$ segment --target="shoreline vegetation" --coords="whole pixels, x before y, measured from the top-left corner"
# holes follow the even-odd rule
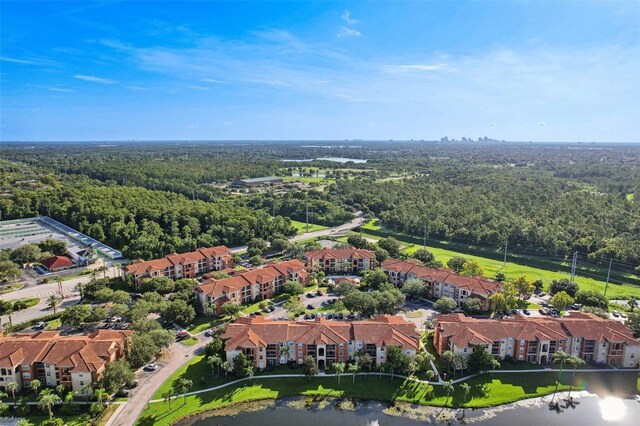
[[[488,373],[472,377],[463,382],[471,386],[467,397],[460,383],[454,384],[452,393],[448,396],[444,387],[399,377],[380,376],[376,373],[356,376],[355,381],[345,376],[339,384],[334,375],[318,376],[311,379],[297,376],[276,378],[267,376],[256,376],[241,383],[231,383],[223,388],[212,390],[203,390],[195,395],[176,396],[171,405],[166,401],[150,402],[136,422],[138,426],[155,425],[172,425],[181,420],[208,411],[231,407],[241,403],[263,400],[273,400],[297,396],[317,399],[336,398],[386,402],[392,405],[399,403],[452,409],[471,408],[487,408],[511,403],[525,399],[547,396],[555,391],[564,392],[570,389],[571,372],[564,371],[558,380],[559,373],[555,371],[526,374],[526,378],[520,373],[496,373],[492,376]],[[628,394],[636,393],[637,371],[621,370],[602,374],[592,373],[587,377],[585,372],[576,372],[573,391],[600,389],[602,385],[611,388],[615,379],[616,391],[628,387]]]

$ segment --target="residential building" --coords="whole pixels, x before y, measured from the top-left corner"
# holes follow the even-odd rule
[[[208,279],[194,289],[201,306],[205,312],[211,307],[216,314],[220,314],[222,307],[225,303],[241,304],[269,298],[280,292],[283,285],[286,281],[296,281],[307,284],[309,275],[300,260],[295,259],[287,261],[267,264],[259,268],[238,273],[230,277],[218,279]]]
[[[499,359],[512,358],[516,360],[542,364],[550,363],[555,352],[561,351],[580,357],[585,361],[622,367],[637,367],[640,354],[640,341],[634,337],[633,331],[619,321],[604,319],[590,313],[573,312],[569,315],[557,318],[549,317],[526,317],[519,315],[512,319],[480,319],[468,317],[463,314],[455,314],[439,315],[435,321],[433,343],[439,355],[448,350],[467,357],[476,345],[482,345],[495,357]]]
[[[306,265],[308,270],[313,271],[323,271],[328,274],[343,273],[355,273],[372,269],[375,263],[375,252],[369,250],[352,248],[346,249],[335,249],[326,247],[318,250],[308,251],[306,254]]]
[[[422,266],[418,260],[407,260],[389,259],[382,262],[381,269],[388,275],[390,282],[399,287],[406,281],[412,279],[419,279],[427,284],[428,292],[425,296],[434,298],[449,297],[454,299],[460,307],[468,297],[477,298],[483,303],[484,308],[488,309],[488,298],[501,290],[501,284],[497,282],[484,277],[475,277],[463,276],[447,269],[439,269]]]
[[[139,283],[142,279],[160,276],[165,276],[172,279],[191,278],[204,273],[214,271],[219,271],[233,266],[233,260],[231,256],[231,250],[227,247],[222,245],[220,246],[205,248],[199,248],[195,251],[181,254],[171,254],[160,259],[145,261],[136,261],[123,268],[124,274],[133,276],[135,282]]]
[[[69,269],[74,267],[77,265],[71,260],[65,256],[53,256],[46,259],[40,263],[48,270],[54,272]]]
[[[398,346],[409,356],[414,357],[419,347],[419,334],[414,324],[398,316],[379,315],[372,319],[360,321],[335,321],[319,318],[313,321],[275,321],[261,316],[240,318],[235,322],[228,325],[222,337],[227,360],[232,367],[235,356],[242,352],[254,363],[255,368],[262,369],[269,366],[291,362],[302,364],[306,356],[312,356],[320,369],[328,368],[335,362],[346,362],[353,360],[358,350],[368,353],[377,364],[385,362],[389,346]],[[280,348],[287,348],[286,352]]]
[[[54,387],[60,384],[81,394],[86,394],[86,386],[98,381],[108,362],[114,361],[125,357],[129,338],[132,331],[98,330],[91,333],[82,335],[62,336],[56,331],[42,331],[30,334],[17,334],[0,338],[0,391],[7,392],[7,384],[13,382],[18,383],[18,389],[29,387],[32,380],[38,379],[42,385]]]

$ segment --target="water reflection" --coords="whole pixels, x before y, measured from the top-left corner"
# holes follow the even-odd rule
[[[609,422],[615,422],[620,420],[624,418],[626,414],[627,408],[624,402],[620,398],[612,397],[607,397],[600,401],[599,403],[601,415],[603,420]]]

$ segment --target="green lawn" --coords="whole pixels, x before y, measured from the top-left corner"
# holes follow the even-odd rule
[[[170,390],[173,385],[174,381],[181,377],[193,381],[192,391],[216,386],[226,382],[225,378],[215,377],[211,368],[204,359],[204,355],[195,355],[192,359],[177,370],[158,388],[151,399],[162,399],[162,394]]]
[[[633,201],[635,197],[635,194],[634,193],[630,193],[626,195],[626,199],[629,201]]]
[[[334,178],[316,177],[306,177],[284,176],[283,178],[284,182],[298,182],[307,184],[316,183],[328,185],[336,182]]]
[[[20,283],[16,283],[14,284],[9,285],[5,285],[1,288],[0,289],[0,294],[4,294],[21,289],[24,285],[25,284]]]
[[[194,338],[195,337],[191,337],[180,341],[180,344],[187,346],[192,346],[198,343],[198,339]]]
[[[62,326],[62,322],[60,318],[55,318],[57,319],[54,319],[47,321],[48,326],[47,328],[51,330],[54,330],[59,328]]]
[[[438,247],[428,245],[427,249],[435,255],[436,259],[446,263],[451,257],[460,256],[477,261],[483,268],[486,276],[493,277],[499,270],[509,277],[525,276],[531,280],[542,279],[546,287],[555,279],[568,278],[570,274],[564,269],[569,267],[568,263],[557,263],[536,257],[516,255],[510,256],[511,261],[503,267],[503,261],[462,251],[465,247],[476,252],[480,249],[453,243],[438,242]],[[367,238],[379,239],[383,236],[393,236],[404,243],[404,252],[410,254],[422,247],[422,238],[413,237],[398,233],[385,232],[375,221],[370,221],[363,226],[361,235]],[[640,297],[640,286],[630,284],[622,285],[610,283],[607,292],[607,297],[611,299],[626,299],[632,296]],[[576,275],[576,281],[581,289],[604,292],[605,282],[582,276],[579,269]],[[639,281],[633,277],[627,277],[629,282]],[[525,265],[528,263],[535,263],[537,267]],[[451,249],[443,247],[451,245]]]
[[[307,396],[342,397],[405,402],[424,405],[461,407],[463,403],[463,392],[459,384],[455,385],[451,399],[447,397],[442,387],[402,380],[398,378],[381,377],[372,373],[369,377],[357,376],[354,385],[350,377],[343,377],[339,385],[335,377],[317,377],[312,379],[300,378],[256,379],[218,390],[187,397],[185,404],[181,398],[174,401],[170,411],[167,403],[161,402],[149,404],[138,420],[137,425],[169,425],[178,419],[195,413],[218,408],[244,401],[279,398],[301,395]],[[472,387],[465,406],[477,408],[498,405],[522,399],[549,394],[554,390],[557,373],[530,373],[525,376],[515,373],[505,373],[491,377],[487,375],[478,376],[466,381]],[[558,390],[567,390],[570,374],[564,375]],[[576,377],[581,389],[585,381]]]
[[[292,225],[295,227],[298,233],[303,233],[307,232],[306,228],[306,224],[307,223],[294,220],[291,220]],[[309,232],[319,231],[320,230],[327,229],[327,227],[325,226],[310,223],[309,226]]]

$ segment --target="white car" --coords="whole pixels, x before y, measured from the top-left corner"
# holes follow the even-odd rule
[[[145,371],[154,371],[158,369],[158,365],[154,363],[147,364],[144,368]]]

